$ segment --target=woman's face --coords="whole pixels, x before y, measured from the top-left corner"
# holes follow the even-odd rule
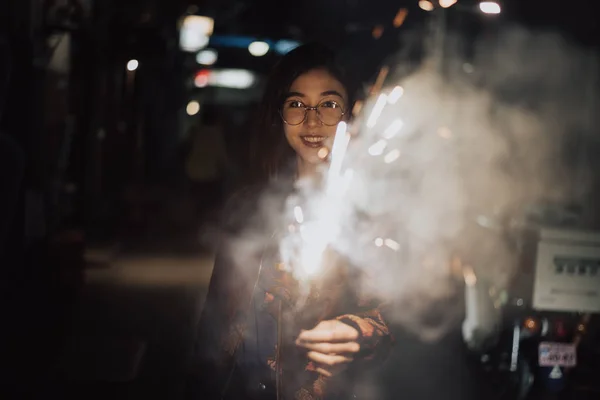
[[[307,72],[297,78],[292,84],[282,107],[282,115],[287,122],[284,126],[285,135],[288,142],[301,160],[306,163],[313,164],[323,162],[318,156],[319,149],[325,146],[331,149],[338,122],[347,117],[347,93],[343,85],[325,69],[315,69]],[[307,110],[306,118],[302,121],[304,111],[303,107],[316,107],[319,106],[319,114],[314,110]]]

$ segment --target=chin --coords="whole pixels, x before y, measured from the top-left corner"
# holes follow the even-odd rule
[[[319,155],[317,154],[318,150],[313,151],[315,152],[310,152],[310,154],[305,153],[300,155],[302,159],[305,163],[309,164],[314,165],[322,164],[323,160],[317,156]]]

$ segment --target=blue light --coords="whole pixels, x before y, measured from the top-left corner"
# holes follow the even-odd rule
[[[276,50],[275,51],[281,54],[285,54],[299,46],[300,44],[299,42],[290,40],[280,40],[272,47]]]
[[[210,46],[223,47],[240,48],[247,49],[252,42],[259,41],[265,42],[276,52],[283,55],[302,44],[292,40],[281,40],[275,41],[267,39],[241,36],[214,35],[210,37]]]

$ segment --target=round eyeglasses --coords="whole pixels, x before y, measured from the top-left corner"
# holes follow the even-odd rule
[[[284,104],[280,111],[281,116],[284,122],[289,125],[300,125],[307,119],[308,111],[315,110],[318,118],[324,125],[331,126],[335,125],[341,121],[345,113],[341,105],[334,101],[324,101],[313,107],[307,106],[297,100],[292,100],[284,103]]]

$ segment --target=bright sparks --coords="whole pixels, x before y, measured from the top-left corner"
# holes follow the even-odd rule
[[[384,160],[385,163],[389,164],[393,162],[398,159],[400,155],[400,151],[398,149],[394,149],[387,154],[385,155]]]
[[[379,96],[375,104],[367,121],[367,127],[372,128],[376,125],[379,118],[386,104],[387,100],[387,95],[382,93]]]
[[[401,98],[404,92],[404,89],[400,86],[396,86],[390,93],[388,97],[388,103],[393,105],[394,104]]]
[[[369,146],[368,153],[373,156],[377,156],[382,155],[387,145],[387,141],[381,139],[370,147]]]
[[[393,138],[400,131],[404,125],[404,124],[403,120],[399,119],[395,119],[390,125],[384,132],[383,135],[384,138],[389,139]]]
[[[295,206],[294,209],[294,214],[296,221],[300,224],[302,224],[304,221],[304,217],[302,209],[300,206]]]

